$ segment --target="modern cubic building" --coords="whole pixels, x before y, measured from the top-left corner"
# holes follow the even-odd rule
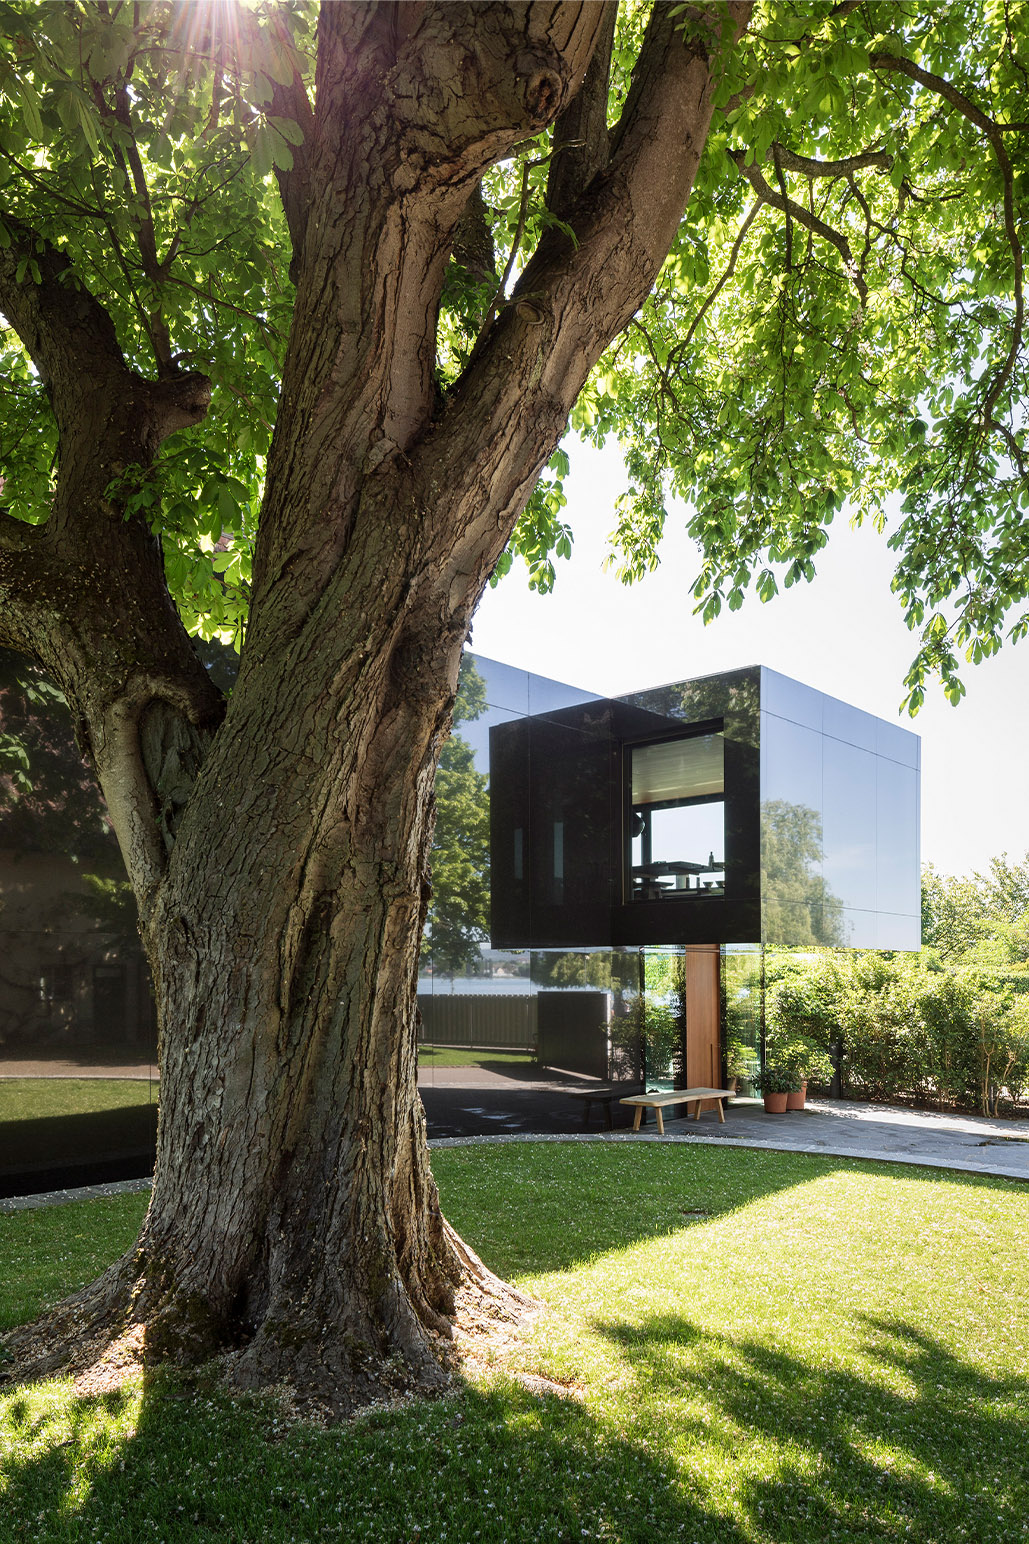
[[[555,1001],[554,958],[583,952],[581,971],[564,964],[563,982],[620,981],[627,993],[647,979],[647,960],[670,952],[683,955],[684,1041],[675,1069],[684,1084],[722,1085],[726,1019],[730,1016],[761,1059],[760,1003],[752,989],[733,985],[754,978],[755,958],[767,945],[915,950],[920,946],[919,737],[764,667],[753,667],[605,698],[473,655],[467,661],[483,682],[486,707],[475,722],[460,726],[489,780],[491,843],[491,943],[495,949],[528,951],[530,981],[537,989],[535,1042],[546,1057],[547,1025],[558,1021],[563,1068],[597,1076],[664,1076],[669,1068],[633,1064],[609,1045],[606,1066],[598,1023],[599,1003],[580,1004],[566,992]]]
[[[477,708],[454,731],[469,747],[476,797],[490,803],[490,938],[473,947],[464,970],[432,961],[431,936],[419,987],[424,1053],[420,1081],[432,1134],[479,1129],[536,1130],[550,1108],[582,1116],[566,1091],[618,1080],[722,1085],[727,1024],[758,1067],[762,1044],[761,962],[767,946],[917,949],[920,943],[919,740],[915,735],[759,666],[607,698],[478,656],[467,654],[463,674]],[[13,676],[0,658],[0,728],[20,734],[33,757],[31,797],[0,787],[0,1194],[146,1171],[152,1157],[157,1096],[155,1021],[131,907],[100,801],[58,706],[18,727]],[[32,1086],[63,1079],[58,1098],[32,1102]],[[669,1040],[667,1001],[675,995],[674,1046]]]

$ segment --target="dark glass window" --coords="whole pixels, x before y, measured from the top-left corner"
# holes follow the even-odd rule
[[[633,900],[683,899],[725,895],[724,737],[721,731],[636,745],[628,751],[630,893]]]

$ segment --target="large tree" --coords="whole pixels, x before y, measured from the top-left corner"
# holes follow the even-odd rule
[[[501,1293],[441,1219],[415,1086],[415,983],[432,823],[432,786],[472,614],[512,535],[538,583],[549,583],[551,551],[567,550],[559,441],[567,425],[624,436],[633,480],[621,531],[629,571],[650,562],[669,484],[692,494],[709,560],[700,593],[735,604],[762,550],[802,576],[846,496],[904,486],[913,513],[898,533],[913,616],[969,572],[983,577],[962,615],[988,644],[1006,605],[1024,594],[1023,348],[1024,36],[1016,4],[925,8],[873,3],[531,4],[141,4],[3,5],[0,310],[6,319],[0,579],[0,642],[34,656],[61,684],[100,782],[136,896],[161,1016],[162,1112],[153,1198],[136,1248],[22,1345],[23,1370],[54,1365],[112,1337],[185,1362],[218,1353],[237,1387],[285,1382],[341,1411],[394,1386],[437,1388],[457,1290]],[[226,704],[189,635],[244,636],[238,680]]]

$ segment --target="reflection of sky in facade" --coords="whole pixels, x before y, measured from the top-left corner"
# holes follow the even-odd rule
[[[826,899],[841,907],[838,941],[854,947],[918,948],[920,937],[919,844],[919,785],[920,743],[919,736],[765,668],[762,672],[761,785],[763,808],[774,816],[778,804],[812,812],[821,831],[821,856],[807,858],[807,873],[824,881]],[[766,902],[776,900],[768,874],[762,887]]]
[[[686,861],[707,865],[711,853],[718,864],[724,859],[724,803],[718,802],[665,810],[655,810],[652,815],[652,861]],[[636,866],[642,862],[640,838],[636,838],[632,845],[632,862]]]
[[[472,748],[477,772],[489,774],[489,731],[491,727],[517,718],[550,712],[599,700],[597,694],[472,654],[475,667],[485,684],[487,704],[479,719],[462,722],[455,731]]]

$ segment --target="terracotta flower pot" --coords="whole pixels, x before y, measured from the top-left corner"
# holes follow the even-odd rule
[[[786,1097],[786,1109],[790,1110],[803,1109],[805,1105],[807,1084],[806,1079],[802,1084],[799,1090],[789,1092]]]
[[[785,1113],[789,1096],[787,1092],[775,1092],[768,1090],[763,1093],[764,1108],[766,1113]]]

